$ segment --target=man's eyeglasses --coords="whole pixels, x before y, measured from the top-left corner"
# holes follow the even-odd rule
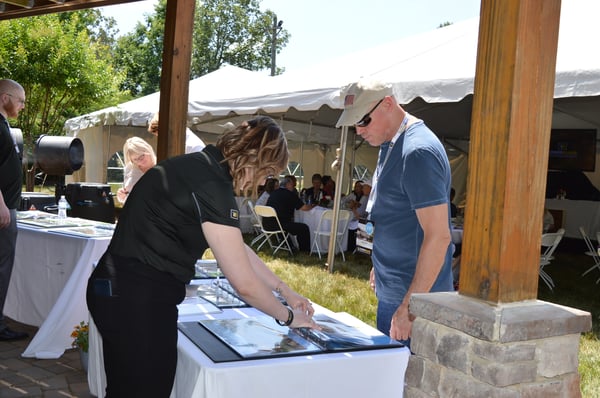
[[[17,98],[17,102],[21,103],[19,104],[25,105],[25,100],[17,97],[12,94],[8,93],[1,93],[4,94],[12,98]]]
[[[367,127],[370,123],[372,119],[371,120],[370,114],[381,104],[384,99],[383,97],[373,108],[358,121],[355,125],[357,127]]]

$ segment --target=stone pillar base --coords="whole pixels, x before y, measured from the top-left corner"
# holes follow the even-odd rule
[[[454,292],[443,293],[415,294],[411,296],[410,309],[417,318],[413,325],[411,343],[412,354],[407,368],[405,398],[444,397],[476,398],[507,397],[515,398],[532,397],[581,397],[580,382],[578,371],[578,357],[580,333],[591,330],[591,313],[546,302],[535,300],[504,304],[494,304],[460,295]]]

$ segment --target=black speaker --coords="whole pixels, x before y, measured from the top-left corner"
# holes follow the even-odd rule
[[[45,173],[49,175],[70,175],[75,171],[80,169],[83,164],[84,156],[84,150],[82,141],[78,138],[71,137],[57,136],[41,135],[35,143],[35,156],[38,167]]]
[[[57,195],[64,194],[71,207],[69,214],[70,216],[111,223],[115,223],[115,210],[113,197],[111,191],[110,185],[106,184],[92,183],[71,183],[66,186],[64,193],[58,192],[62,190],[57,190]]]
[[[56,205],[55,196],[38,192],[27,192],[23,191],[21,195],[21,202],[19,210],[24,211],[29,210],[33,205],[36,210],[52,212],[56,213]]]

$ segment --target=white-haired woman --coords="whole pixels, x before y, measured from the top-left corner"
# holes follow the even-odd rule
[[[134,186],[145,172],[156,165],[157,159],[154,151],[151,145],[143,139],[138,137],[131,137],[124,143],[123,150],[125,164],[124,171],[124,180],[123,187],[117,191],[117,198],[120,203],[124,203]]]

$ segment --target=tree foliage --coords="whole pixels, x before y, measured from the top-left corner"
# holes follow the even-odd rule
[[[14,125],[22,129],[26,146],[30,149],[34,140],[41,134],[61,135],[66,119],[98,108],[120,96],[118,89],[121,78],[113,71],[110,58],[99,56],[105,54],[110,42],[110,34],[100,36],[107,32],[102,28],[102,21],[94,17],[94,13],[76,13],[62,14],[52,14],[4,21],[0,23],[0,76],[18,81],[25,89],[27,101],[25,108]],[[89,34],[93,28],[98,35],[94,42]]]
[[[196,78],[218,69],[225,63],[252,70],[267,69],[271,64],[271,47],[274,15],[272,11],[261,12],[259,0],[205,0],[197,2],[194,20],[192,55],[190,79]],[[145,23],[138,23],[133,32],[118,39],[115,55],[115,67],[125,74],[126,78],[121,88],[129,91],[133,96],[150,94],[160,89],[164,27],[166,16],[166,0],[160,0],[155,9],[155,14],[145,16]],[[276,36],[276,48],[278,53],[287,43],[290,36],[285,29],[280,29]]]

